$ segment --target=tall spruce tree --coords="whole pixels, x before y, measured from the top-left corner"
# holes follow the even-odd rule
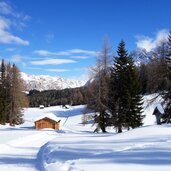
[[[164,97],[165,105],[166,105],[164,118],[165,122],[170,123],[171,123],[171,31],[168,36],[168,51],[165,59],[166,61],[167,66],[166,71],[166,76],[168,84],[166,92],[164,93]]]
[[[122,132],[123,127],[128,129],[137,127],[143,124],[142,123],[143,116],[141,115],[142,111],[142,100],[140,94],[140,89],[138,79],[137,71],[132,58],[128,55],[126,48],[125,50],[125,45],[124,41],[121,41],[118,47],[118,57],[114,58],[114,64],[111,70],[111,74],[109,88],[109,94],[110,98],[109,105],[110,110],[113,116],[113,123],[116,128],[118,133]]]
[[[7,63],[6,70],[6,82],[5,80],[6,94],[5,100],[6,106],[6,112],[7,118],[6,116],[7,121],[5,122],[10,123],[10,117],[12,116],[11,111],[12,113],[11,109],[11,105],[12,101],[10,100],[12,100],[11,93],[11,86],[12,86],[11,82],[12,82],[11,80],[12,74],[11,72],[12,70],[10,62],[8,65]]]

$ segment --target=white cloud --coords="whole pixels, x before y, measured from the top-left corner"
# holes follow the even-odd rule
[[[63,64],[76,63],[76,61],[75,60],[61,59],[44,59],[46,60],[32,61],[31,60],[31,64],[34,65],[59,65]]]
[[[71,58],[76,59],[88,59],[90,57],[88,56],[71,56]]]
[[[80,54],[80,53],[89,55],[93,55],[97,56],[98,52],[94,51],[87,50],[77,49],[72,49],[67,51],[72,54]]]
[[[10,14],[13,14],[12,9],[7,3],[2,1],[1,3],[0,1],[0,10],[1,8],[0,13],[7,15]]]
[[[3,2],[0,2],[0,36],[0,43],[7,44],[14,44],[25,45],[29,45],[29,41],[23,39],[17,36],[13,35],[10,31],[11,28],[16,28],[20,29],[20,30],[26,26],[25,21],[27,21],[29,17],[28,15],[24,15],[17,12],[13,10],[13,9],[10,5],[5,2],[1,1]]]
[[[56,73],[71,71],[67,69],[46,69],[46,71],[53,72],[58,72]]]
[[[0,43],[9,44],[14,44],[12,43],[23,45],[29,45],[29,42],[20,38],[16,36],[14,36],[11,34],[7,32],[0,30]]]
[[[11,61],[15,63],[20,62],[22,61],[24,57],[20,55],[16,54],[18,55],[14,55],[11,57]]]
[[[0,30],[2,30],[9,29],[10,25],[10,24],[9,20],[6,19],[2,17],[0,17]]]
[[[53,56],[58,55],[54,52],[52,52],[45,50],[36,50],[32,52],[41,56]]]
[[[164,29],[160,31],[159,31],[156,36],[156,43],[159,44],[162,42],[167,40],[169,34],[169,30],[165,29]]]
[[[144,49],[148,52],[152,50],[152,49],[156,47],[155,41],[151,38],[147,37],[145,37],[143,38],[139,40],[138,39],[137,46],[138,48],[143,49]]]
[[[37,54],[41,56],[67,56],[71,54],[66,51],[54,52],[53,52],[45,50],[35,50],[33,53]]]
[[[154,38],[151,38],[146,36],[144,37],[145,36],[138,37],[138,41],[136,43],[138,48],[142,49],[146,49],[147,53],[148,52],[155,48],[159,45],[160,45],[161,42],[166,41],[168,36],[169,32],[167,29],[163,29],[158,32],[157,33]]]
[[[12,52],[16,50],[15,48],[6,48],[6,51]]]
[[[43,56],[70,56],[71,58],[84,59],[89,58],[91,56],[97,56],[99,52],[95,51],[86,50],[78,49],[70,49],[72,50],[61,51],[53,52],[45,50],[37,50],[33,51],[33,53]]]
[[[29,45],[29,42],[26,40],[24,40],[19,37],[15,36],[8,32],[4,30],[0,29],[0,43],[7,44],[11,44],[15,43],[13,44],[25,45]]]
[[[57,54],[55,55],[62,56],[68,56],[72,54],[67,51],[60,51],[55,53]]]
[[[6,15],[16,17],[14,18],[20,19],[24,21],[28,21],[32,18],[28,15],[27,15],[20,13],[16,11],[7,3],[3,1],[1,2],[0,3],[0,12],[2,15]]]
[[[10,28],[10,24],[9,20],[6,19],[2,17],[0,17],[0,43],[9,44],[14,44],[12,43],[16,44],[25,45],[29,45],[29,42],[26,40],[21,39],[21,38],[11,34],[8,30]]]

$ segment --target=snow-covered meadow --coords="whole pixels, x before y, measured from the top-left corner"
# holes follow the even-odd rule
[[[0,144],[1,148],[0,153],[0,171],[20,171],[30,171],[34,170],[47,171],[96,171],[94,170],[103,171],[110,171],[114,170],[125,171],[171,171],[171,125],[155,125],[155,116],[151,114],[159,101],[161,101],[160,97],[154,101],[149,106],[149,101],[153,96],[144,96],[144,113],[146,116],[144,120],[144,126],[142,127],[119,134],[115,133],[113,128],[108,129],[109,133],[104,134],[102,133],[93,133],[94,127],[92,124],[82,125],[81,120],[84,106],[79,106],[71,107],[68,109],[64,109],[60,106],[50,107],[42,109],[36,108],[29,108],[25,110],[24,115],[25,123],[19,126],[13,127],[6,125],[4,126],[0,125]],[[56,131],[48,129],[42,130],[34,130],[34,119],[47,112],[53,112],[61,121],[61,127],[60,131]]]

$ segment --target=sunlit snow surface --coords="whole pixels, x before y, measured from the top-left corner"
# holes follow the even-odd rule
[[[68,109],[64,109],[60,106],[44,108],[45,109],[33,108],[26,109],[24,113],[25,123],[19,126],[13,128],[7,125],[4,126],[0,125],[0,171],[30,171],[34,170],[49,171],[114,171],[112,170],[121,171],[171,171],[171,125],[161,125],[157,126],[155,123],[155,118],[152,113],[157,104],[161,103],[161,98],[159,97],[150,103],[150,100],[154,95],[144,97],[144,113],[146,116],[144,120],[144,125],[143,127],[128,131],[117,135],[112,127],[107,130],[110,132],[105,134],[101,133],[92,133],[95,128],[91,123],[85,126],[81,124],[81,120],[84,106],[79,106],[71,107]],[[61,121],[61,127],[60,131],[55,131],[48,129],[38,131],[34,129],[34,119],[46,113],[54,113]]]

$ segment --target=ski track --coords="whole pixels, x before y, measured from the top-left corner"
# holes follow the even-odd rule
[[[27,135],[27,131],[25,137],[23,134],[22,136],[24,137],[17,137],[13,140],[11,140],[7,143],[3,144],[0,144],[1,148],[0,153],[0,171],[35,171],[39,170],[37,167],[37,163],[40,162],[38,158],[37,159],[37,155],[41,146],[42,146],[49,141],[53,139],[56,135],[56,133],[51,131],[52,132],[44,131],[34,131],[33,130],[32,135]],[[18,131],[18,135],[20,135],[20,131]]]

